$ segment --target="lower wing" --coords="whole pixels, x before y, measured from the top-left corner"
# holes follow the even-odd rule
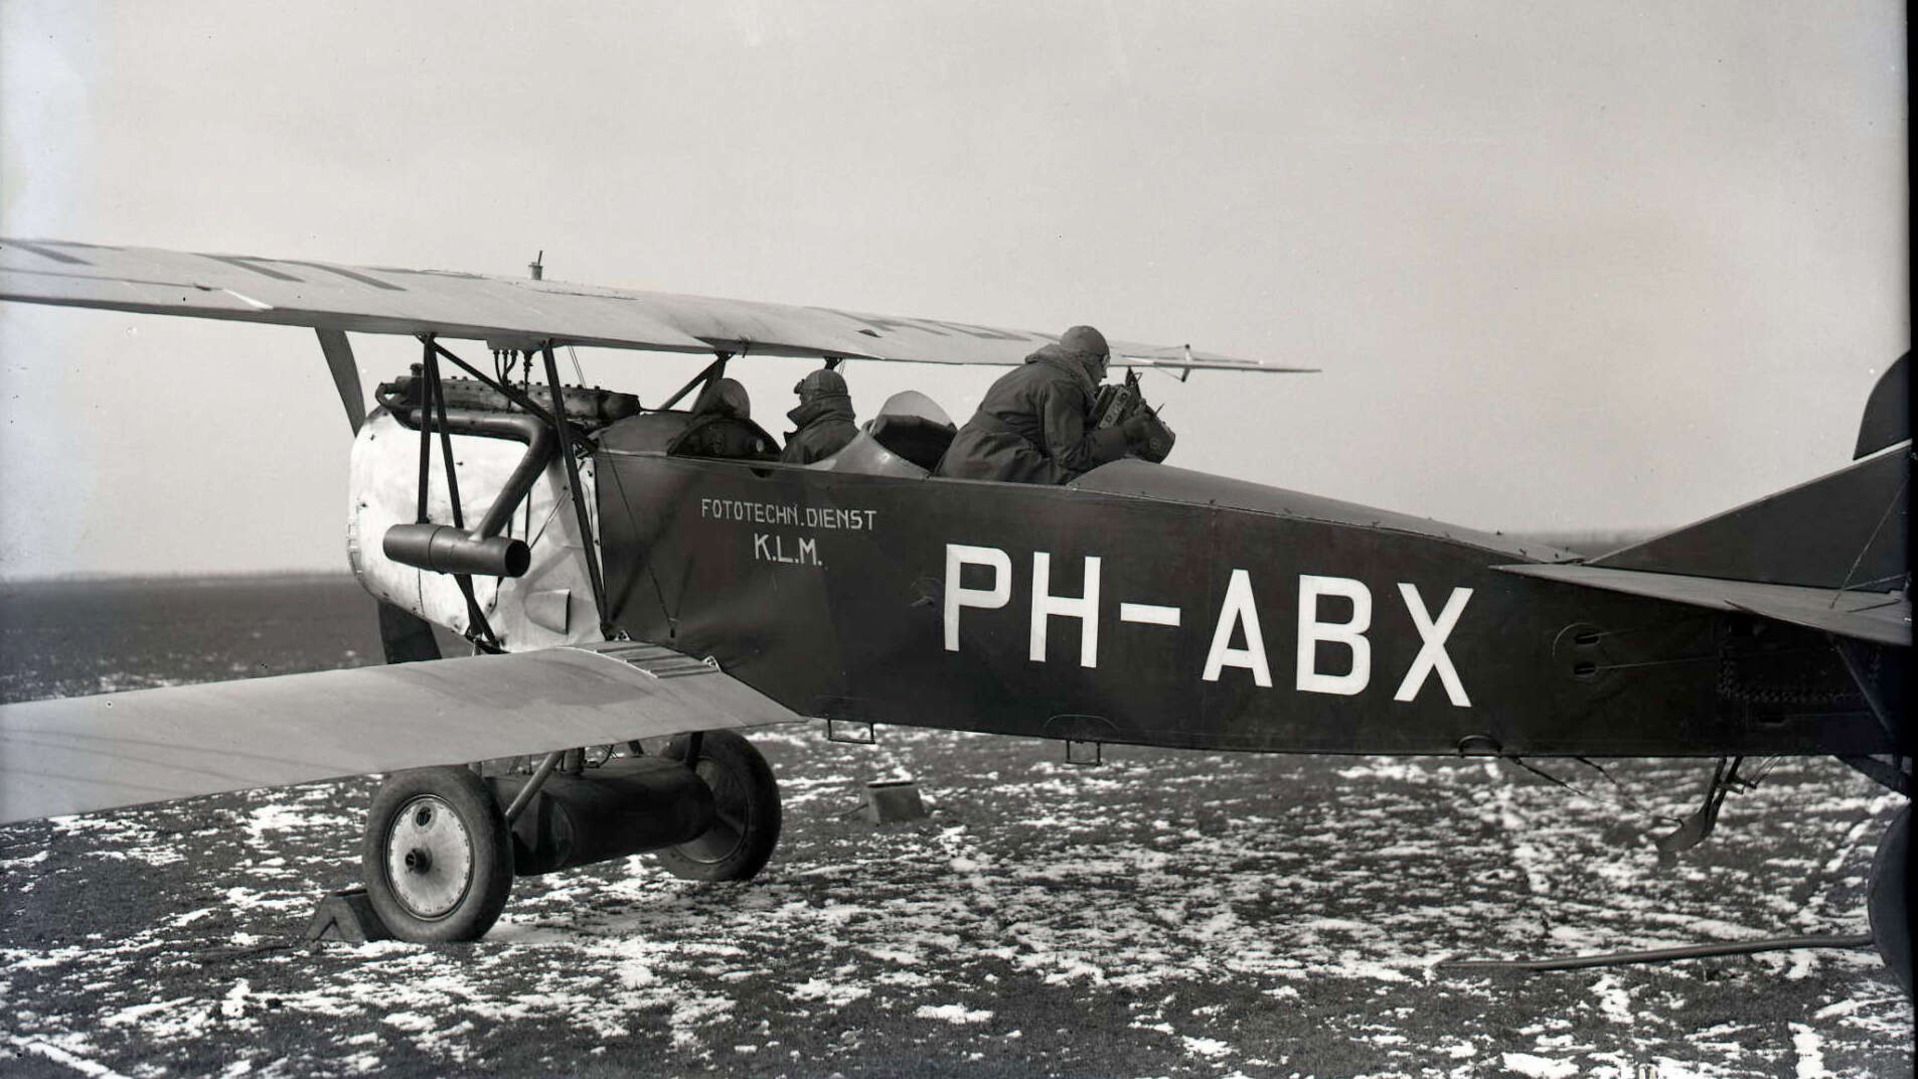
[[[0,706],[0,823],[262,787],[534,753],[694,731],[794,721],[799,716],[717,669],[660,645],[616,643],[309,673]]]

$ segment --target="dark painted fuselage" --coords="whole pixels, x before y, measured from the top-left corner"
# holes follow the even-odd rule
[[[1568,553],[1271,488],[1126,460],[1063,487],[895,478],[601,448],[595,461],[610,618],[629,634],[702,657],[802,714],[828,718],[1163,746],[1287,752],[1655,755],[1885,752],[1889,743],[1822,637],[1784,625],[1501,573],[1496,565],[1568,558]]]

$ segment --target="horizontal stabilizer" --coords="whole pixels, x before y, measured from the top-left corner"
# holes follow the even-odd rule
[[[701,730],[761,725],[798,719],[789,710],[714,668],[660,646],[622,643],[317,672],[0,706],[0,823],[262,787],[527,754]]]
[[[1909,648],[1912,642],[1911,605],[1908,596],[1894,592],[1847,591],[1660,573],[1619,570],[1579,564],[1520,564],[1495,567],[1508,573],[1720,610],[1739,611],[1861,640]]]
[[[1911,443],[1908,439],[1825,476],[1590,561],[1590,566],[1837,590],[1848,589],[1883,592],[1904,587],[1909,568],[1907,549]]]
[[[424,271],[0,237],[0,300],[303,326],[325,331],[418,335],[489,341],[494,347],[532,349],[544,343],[681,352],[714,352],[955,364],[1016,365],[1058,336],[925,318],[892,317],[831,309],[439,271]],[[1185,345],[1149,345],[1112,341],[1113,365],[1279,372],[1309,370],[1196,351]]]

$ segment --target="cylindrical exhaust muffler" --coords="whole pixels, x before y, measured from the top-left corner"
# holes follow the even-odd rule
[[[657,757],[618,758],[575,775],[552,773],[512,825],[516,875],[529,876],[619,858],[684,843],[704,834],[714,823],[714,802],[710,788],[683,762]],[[509,804],[530,777],[508,776],[488,779],[502,805]]]
[[[428,523],[392,525],[383,536],[382,548],[386,556],[396,562],[435,572],[517,578],[525,574],[530,566],[530,550],[523,540],[500,536],[482,538],[452,526]]]

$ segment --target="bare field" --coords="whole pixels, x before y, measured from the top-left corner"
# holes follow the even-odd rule
[[[1583,775],[1586,799],[1483,761],[1277,758],[1117,749],[1098,769],[1069,768],[1050,744],[886,727],[874,748],[829,744],[816,727],[792,727],[758,737],[783,785],[787,834],[765,875],[747,886],[702,887],[671,879],[644,857],[518,882],[504,920],[484,942],[468,946],[307,944],[301,934],[319,891],[356,879],[358,832],[371,781],[324,784],[0,829],[0,1071],[10,1075],[598,1073],[804,1075],[1451,1075],[1786,1076],[1911,1074],[1912,1010],[1869,951],[1788,953],[1529,977],[1452,976],[1433,965],[1443,957],[1578,952],[1809,932],[1864,932],[1863,885],[1877,837],[1900,803],[1833,761],[1781,761],[1758,789],[1729,799],[1717,837],[1662,871],[1640,832],[1650,812],[1685,812],[1706,778],[1700,764],[1634,762],[1616,769],[1640,808]],[[172,583],[103,600],[0,592],[8,698],[226,676],[236,662],[260,673],[361,662],[375,654],[369,601],[322,581],[290,600],[267,585]],[[934,812],[924,820],[876,828],[854,813],[864,781],[902,774],[918,779]]]

